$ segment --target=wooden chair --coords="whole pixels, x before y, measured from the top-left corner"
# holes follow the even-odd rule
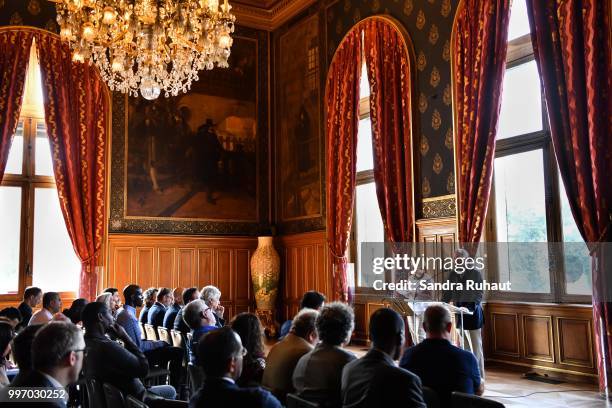
[[[146,335],[147,340],[158,340],[156,330],[154,326],[149,324],[144,324],[144,327]]]
[[[505,408],[505,405],[499,402],[490,399],[477,396],[460,392],[453,392],[451,398],[452,404],[452,408]]]
[[[104,391],[101,383],[94,379],[86,380],[85,385],[87,393],[87,408],[106,408],[106,403]]]
[[[186,347],[182,333],[180,331],[172,330],[171,329],[170,335],[171,333],[172,342],[175,347],[177,347],[185,349]]]
[[[424,400],[427,406],[427,408],[441,408],[441,404],[438,396],[433,389],[429,388],[430,387],[423,386],[422,389]]]
[[[112,385],[108,383],[103,384],[104,395],[107,407],[112,408],[125,408],[125,402],[124,397],[120,390]]]
[[[295,394],[289,393],[287,396],[287,408],[321,408],[320,404],[301,398]]]
[[[141,338],[142,340],[146,340],[147,338],[147,334],[145,330],[144,324],[141,322],[138,323],[141,331]]]
[[[157,332],[159,340],[163,341],[170,345],[173,345],[173,340],[167,328],[160,326],[158,327],[157,328]]]

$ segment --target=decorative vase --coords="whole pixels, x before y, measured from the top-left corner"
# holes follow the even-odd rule
[[[256,302],[257,309],[256,313],[260,319],[265,329],[266,335],[270,337],[276,337],[277,331],[277,325],[274,318],[274,313],[278,289],[280,270],[280,259],[278,254],[273,245],[273,237],[269,236],[258,237],[258,246],[250,260],[252,284]]]

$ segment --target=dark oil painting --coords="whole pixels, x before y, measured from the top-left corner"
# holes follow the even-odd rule
[[[257,41],[235,36],[228,68],[216,68],[211,71],[200,72],[200,79],[193,83],[190,92],[167,98],[162,95],[153,102],[140,98],[128,98],[127,119],[126,193],[125,208],[127,217],[206,220],[258,221],[257,199]]]
[[[278,146],[280,162],[278,166],[279,193],[280,199],[280,217],[282,221],[319,216],[322,214],[320,138],[320,98],[319,53],[318,40],[319,30],[318,17],[314,15],[292,28],[280,38],[280,61],[277,75],[279,95],[278,94],[279,138]]]

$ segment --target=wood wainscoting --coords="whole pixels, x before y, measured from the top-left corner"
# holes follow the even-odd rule
[[[250,276],[250,258],[257,245],[257,237],[180,236],[164,235],[109,234],[107,267],[102,280],[103,287],[115,287],[121,289],[130,283],[136,283],[144,289],[152,286],[159,287],[202,287],[210,284],[217,286],[222,292],[221,302],[227,310],[225,317],[229,318],[241,312],[254,311],[254,301]]]
[[[526,368],[530,371],[543,372],[551,372],[552,376],[577,378],[588,381],[595,381],[597,370],[595,359],[594,336],[592,318],[592,307],[585,305],[574,305],[498,302],[490,302],[485,305],[485,356],[487,361]]]

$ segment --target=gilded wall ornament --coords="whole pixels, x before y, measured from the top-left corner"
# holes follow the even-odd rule
[[[413,0],[405,0],[403,10],[403,12],[406,16],[410,16],[412,12],[414,7]]]
[[[41,11],[41,6],[39,0],[30,0],[28,4],[28,5],[27,9],[30,14],[35,16],[39,14]]]
[[[430,81],[431,86],[435,88],[436,87],[439,85],[440,81],[440,74],[436,66],[434,66],[431,72]]]
[[[45,29],[48,31],[53,32],[58,32],[59,30],[59,28],[56,21],[53,19],[49,19],[45,25]]]
[[[439,153],[435,153],[437,154],[434,157],[433,163],[433,167],[432,168],[435,174],[440,174],[444,166],[443,163],[443,161]]]
[[[428,140],[426,136],[424,135],[421,136],[420,152],[422,156],[426,156],[430,148]]]
[[[447,149],[452,150],[453,150],[453,135],[452,128],[449,127],[446,132],[445,137],[445,145]]]
[[[435,109],[432,116],[432,120],[431,125],[434,130],[438,130],[440,128],[442,121],[440,112],[436,109]]]
[[[419,30],[421,30],[425,26],[426,20],[424,12],[421,10],[420,9],[417,16],[416,25]]]
[[[23,25],[23,19],[21,15],[17,12],[15,12],[11,17],[9,21],[9,25]]]
[[[5,1],[4,0],[0,0],[0,8],[3,8],[5,4]]]
[[[424,93],[420,93],[418,103],[418,108],[421,113],[424,113],[427,109],[428,105],[427,98]]]
[[[443,0],[441,8],[441,15],[444,17],[448,17],[451,11],[451,1],[449,0]]]
[[[422,183],[422,196],[425,197],[429,197],[429,196],[431,193],[431,188],[429,180],[427,177],[424,177]]]
[[[345,0],[344,5],[344,12],[347,13],[349,12],[352,7],[351,1],[349,0]]]
[[[447,41],[445,41],[443,48],[443,52],[442,56],[445,61],[450,61],[450,43],[447,39]]]
[[[380,0],[374,0],[372,4],[371,10],[373,13],[377,13],[379,10],[381,5],[380,4]]]
[[[354,10],[353,17],[353,23],[356,23],[360,21],[361,19],[361,12],[359,8],[357,8]]]
[[[439,31],[437,25],[433,24],[432,25],[429,32],[429,37],[428,39],[430,44],[435,45],[437,42],[439,38]]]
[[[455,193],[455,180],[454,173],[455,172],[451,171],[448,176],[447,181],[447,192],[451,194]]]
[[[427,64],[427,61],[424,53],[422,52],[424,51],[420,51],[417,58],[417,68],[419,71],[423,71],[425,68]]]
[[[342,32],[343,28],[343,23],[341,19],[339,19],[336,24],[336,32],[339,36]]]
[[[456,200],[454,196],[443,196],[441,197],[435,197],[424,201],[422,210],[423,214],[423,218],[429,219],[436,218],[456,217]]]
[[[443,100],[444,104],[448,106],[449,105],[452,103],[452,95],[451,91],[450,84],[447,84],[444,89],[443,96]]]

